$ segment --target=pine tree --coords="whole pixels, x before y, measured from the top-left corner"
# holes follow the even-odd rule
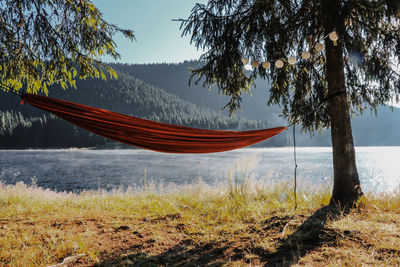
[[[191,35],[191,43],[206,51],[199,59],[205,64],[191,71],[197,82],[203,82],[206,87],[215,84],[222,93],[232,97],[227,106],[232,113],[240,106],[241,94],[249,91],[256,78],[260,77],[271,81],[269,104],[281,104],[282,114],[290,123],[301,123],[304,131],[313,131],[330,126],[333,152],[334,185],[331,204],[339,204],[343,207],[352,207],[362,194],[355,159],[355,153],[350,118],[353,113],[362,111],[368,108],[375,109],[379,105],[399,98],[400,82],[398,67],[400,60],[400,9],[399,1],[387,0],[318,0],[312,1],[298,0],[209,0],[207,5],[196,4],[189,18],[182,21],[183,35]],[[244,64],[250,57],[253,68],[251,73],[247,74]],[[296,64],[290,64],[288,57],[297,55]],[[283,60],[283,67],[279,68],[279,63],[275,66],[277,60]],[[270,66],[260,63],[269,60]]]
[[[47,86],[55,83],[60,84],[64,89],[68,86],[75,86],[75,79],[80,78],[93,77],[105,79],[108,72],[112,78],[116,76],[112,68],[100,61],[99,56],[108,55],[116,59],[120,56],[115,50],[116,45],[112,38],[118,31],[132,40],[134,36],[131,30],[122,29],[105,21],[100,12],[89,0],[11,0],[0,2],[0,82],[18,91],[23,85],[27,85],[27,92],[36,93],[40,91],[48,93]]]

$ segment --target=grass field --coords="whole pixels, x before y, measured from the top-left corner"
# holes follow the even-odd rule
[[[400,266],[400,194],[366,194],[359,203],[358,207],[346,215],[329,216],[330,212],[325,206],[330,200],[329,188],[298,192],[298,207],[295,212],[291,188],[283,184],[266,185],[260,186],[248,180],[239,184],[229,182],[225,185],[211,187],[202,183],[160,190],[157,186],[148,186],[146,190],[106,192],[102,191],[86,192],[78,194],[56,192],[22,184],[10,185],[0,184],[0,266],[7,266],[218,266],[290,266]]]

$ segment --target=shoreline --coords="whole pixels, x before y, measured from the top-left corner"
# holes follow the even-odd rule
[[[0,148],[0,152],[3,151],[114,151],[112,150],[121,151],[128,150],[139,151],[148,151],[161,154],[175,154],[173,153],[163,153],[149,150],[145,149],[132,147],[126,148],[113,148],[105,149],[97,147],[72,147],[68,148],[36,148],[14,149],[4,149]],[[252,147],[242,148],[234,150],[221,152],[209,153],[213,154],[224,153],[234,151],[257,150],[277,150],[292,149],[293,151],[293,146],[284,146],[278,147],[273,146],[269,147]],[[373,145],[369,146],[355,146],[356,149],[387,148],[400,148],[400,145]],[[315,150],[323,149],[321,150],[327,149],[331,149],[331,146],[296,146],[296,149],[317,149]],[[196,155],[196,153],[188,153],[192,155]]]

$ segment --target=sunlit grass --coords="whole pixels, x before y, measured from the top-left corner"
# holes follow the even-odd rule
[[[234,168],[227,173],[226,182],[216,186],[210,186],[200,181],[192,185],[165,187],[161,185],[149,184],[145,190],[139,189],[117,190],[110,192],[100,190],[83,192],[79,194],[56,192],[20,183],[13,185],[0,184],[0,266],[44,266],[61,262],[67,257],[73,255],[81,255],[77,263],[91,264],[140,251],[140,255],[132,256],[134,260],[146,260],[146,255],[157,255],[186,240],[190,240],[185,248],[189,250],[205,244],[246,247],[243,258],[225,260],[226,265],[256,265],[264,260],[253,251],[274,252],[281,239],[295,231],[305,218],[321,207],[329,203],[331,189],[320,186],[311,190],[304,186],[297,191],[298,208],[294,211],[293,185],[284,182],[272,184],[256,182],[247,170]],[[332,266],[343,265],[395,265],[400,263],[398,252],[400,245],[400,192],[382,194],[367,194],[361,200],[356,210],[339,220],[330,222],[327,226],[340,233],[351,231],[357,234],[357,238],[344,236],[337,241],[337,245],[322,246],[299,260],[299,264],[312,265],[316,264]],[[266,230],[266,221],[270,218],[285,221],[285,225],[277,224],[276,228]]]

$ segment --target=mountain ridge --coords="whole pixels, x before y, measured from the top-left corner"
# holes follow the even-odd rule
[[[265,122],[245,119],[240,117],[230,118],[207,107],[201,107],[166,91],[161,88],[155,87],[127,74],[119,72],[119,79],[104,80],[90,79],[77,81],[77,90],[71,89],[63,90],[56,86],[51,87],[49,96],[129,115],[157,121],[206,129],[225,129],[236,130],[265,128],[269,125]],[[104,138],[96,136],[46,113],[27,105],[22,106],[16,105],[16,96],[3,94],[0,100],[1,107],[0,122],[0,148],[26,148],[69,147],[96,146],[103,145],[107,142]]]

